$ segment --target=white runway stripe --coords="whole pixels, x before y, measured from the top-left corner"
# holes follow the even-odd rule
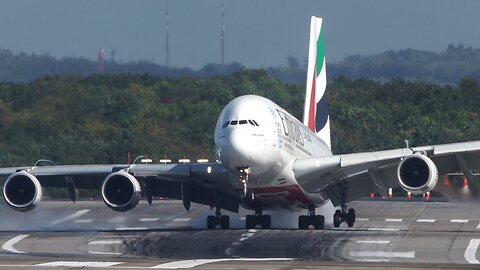
[[[471,264],[478,264],[480,263],[476,258],[476,253],[480,243],[480,239],[471,239],[467,248],[464,255],[466,261]]]
[[[93,219],[78,219],[73,221],[76,223],[89,223],[93,222]]]
[[[437,220],[433,219],[418,219],[417,222],[422,223],[433,223]]]
[[[191,220],[191,218],[176,218],[172,221],[177,222],[186,222]]]
[[[402,219],[396,219],[388,218],[384,220],[387,222],[401,222],[404,220]]]
[[[356,218],[356,221],[370,221],[370,219],[368,218]]]
[[[369,228],[366,230],[371,231],[398,231],[401,229],[393,228]]]
[[[122,240],[94,240],[96,241],[92,241],[87,244],[91,245],[107,245],[118,244],[122,244]]]
[[[391,242],[388,240],[357,240],[356,243],[367,244],[388,244]]]
[[[394,252],[374,251],[350,251],[350,256],[355,257],[362,257],[383,258],[415,258],[415,251],[403,252]]]
[[[55,261],[53,262],[43,263],[37,264],[34,266],[51,267],[65,267],[74,268],[72,267],[79,268],[94,267],[98,268],[103,267],[109,267],[121,264],[124,262],[91,262],[71,261]]]
[[[158,218],[142,218],[138,220],[141,222],[152,222],[157,221],[160,219]]]
[[[453,219],[449,221],[452,223],[467,223],[470,221],[467,219]]]
[[[7,241],[3,244],[1,248],[4,250],[14,253],[16,253],[23,254],[27,252],[20,251],[14,248],[13,245],[26,238],[30,235],[27,234],[20,234],[22,235],[17,235],[17,236]]]
[[[84,210],[79,210],[72,214],[60,219],[54,221],[50,223],[50,225],[54,225],[65,222],[70,220],[75,219],[89,212],[91,210],[87,209],[82,209]]]
[[[151,267],[151,268],[172,269],[182,269],[191,268],[210,263],[230,261],[252,261],[256,262],[269,261],[291,261],[293,258],[240,258],[236,259],[232,258],[227,258],[223,259],[200,259],[188,260],[176,261],[162,264]]]

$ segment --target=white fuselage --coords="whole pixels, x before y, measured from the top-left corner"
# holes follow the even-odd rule
[[[306,193],[298,184],[291,169],[296,158],[327,156],[332,154],[328,146],[303,124],[283,109],[268,99],[254,95],[245,95],[232,100],[223,110],[218,119],[215,131],[215,141],[217,158],[232,175],[231,179],[240,191],[241,187],[239,180],[239,169],[249,168],[250,173],[248,181],[248,189],[254,193],[256,198],[262,205],[263,209],[285,208],[290,209],[304,209],[310,206],[319,206],[325,203],[326,199],[320,194]]]

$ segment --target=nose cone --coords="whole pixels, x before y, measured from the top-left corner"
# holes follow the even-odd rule
[[[220,148],[220,159],[225,166],[233,170],[238,170],[238,168],[243,168],[247,167],[254,168],[265,166],[265,162],[272,162],[264,159],[268,156],[265,140],[263,136],[254,136],[248,129],[236,128],[232,128],[223,139]],[[256,169],[251,171],[260,171]]]

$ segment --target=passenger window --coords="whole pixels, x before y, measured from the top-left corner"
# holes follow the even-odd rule
[[[237,122],[239,121],[233,120],[235,121],[231,121],[230,124],[231,125],[237,125]]]
[[[222,128],[224,128],[228,126],[230,122],[231,121],[226,121],[222,126]]]
[[[240,119],[239,124],[247,124],[247,120],[241,120]]]

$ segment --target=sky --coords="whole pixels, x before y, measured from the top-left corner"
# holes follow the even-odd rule
[[[408,48],[441,52],[450,44],[462,44],[480,49],[480,38],[477,28],[480,23],[480,1],[474,0],[258,0],[223,0],[225,9],[225,63],[238,62],[247,67],[287,66],[287,56],[296,57],[302,64],[307,55],[309,22],[312,15],[324,18],[326,61],[336,62],[351,54],[372,54]],[[116,52],[116,59],[123,62],[145,60],[161,64],[166,64],[165,22],[167,1],[169,6],[170,44],[170,65],[178,67],[200,68],[209,63],[220,63],[221,0],[5,0],[0,0],[0,48],[39,54],[48,53],[55,57],[84,57],[94,60],[100,48],[104,48],[108,59],[113,48]]]

